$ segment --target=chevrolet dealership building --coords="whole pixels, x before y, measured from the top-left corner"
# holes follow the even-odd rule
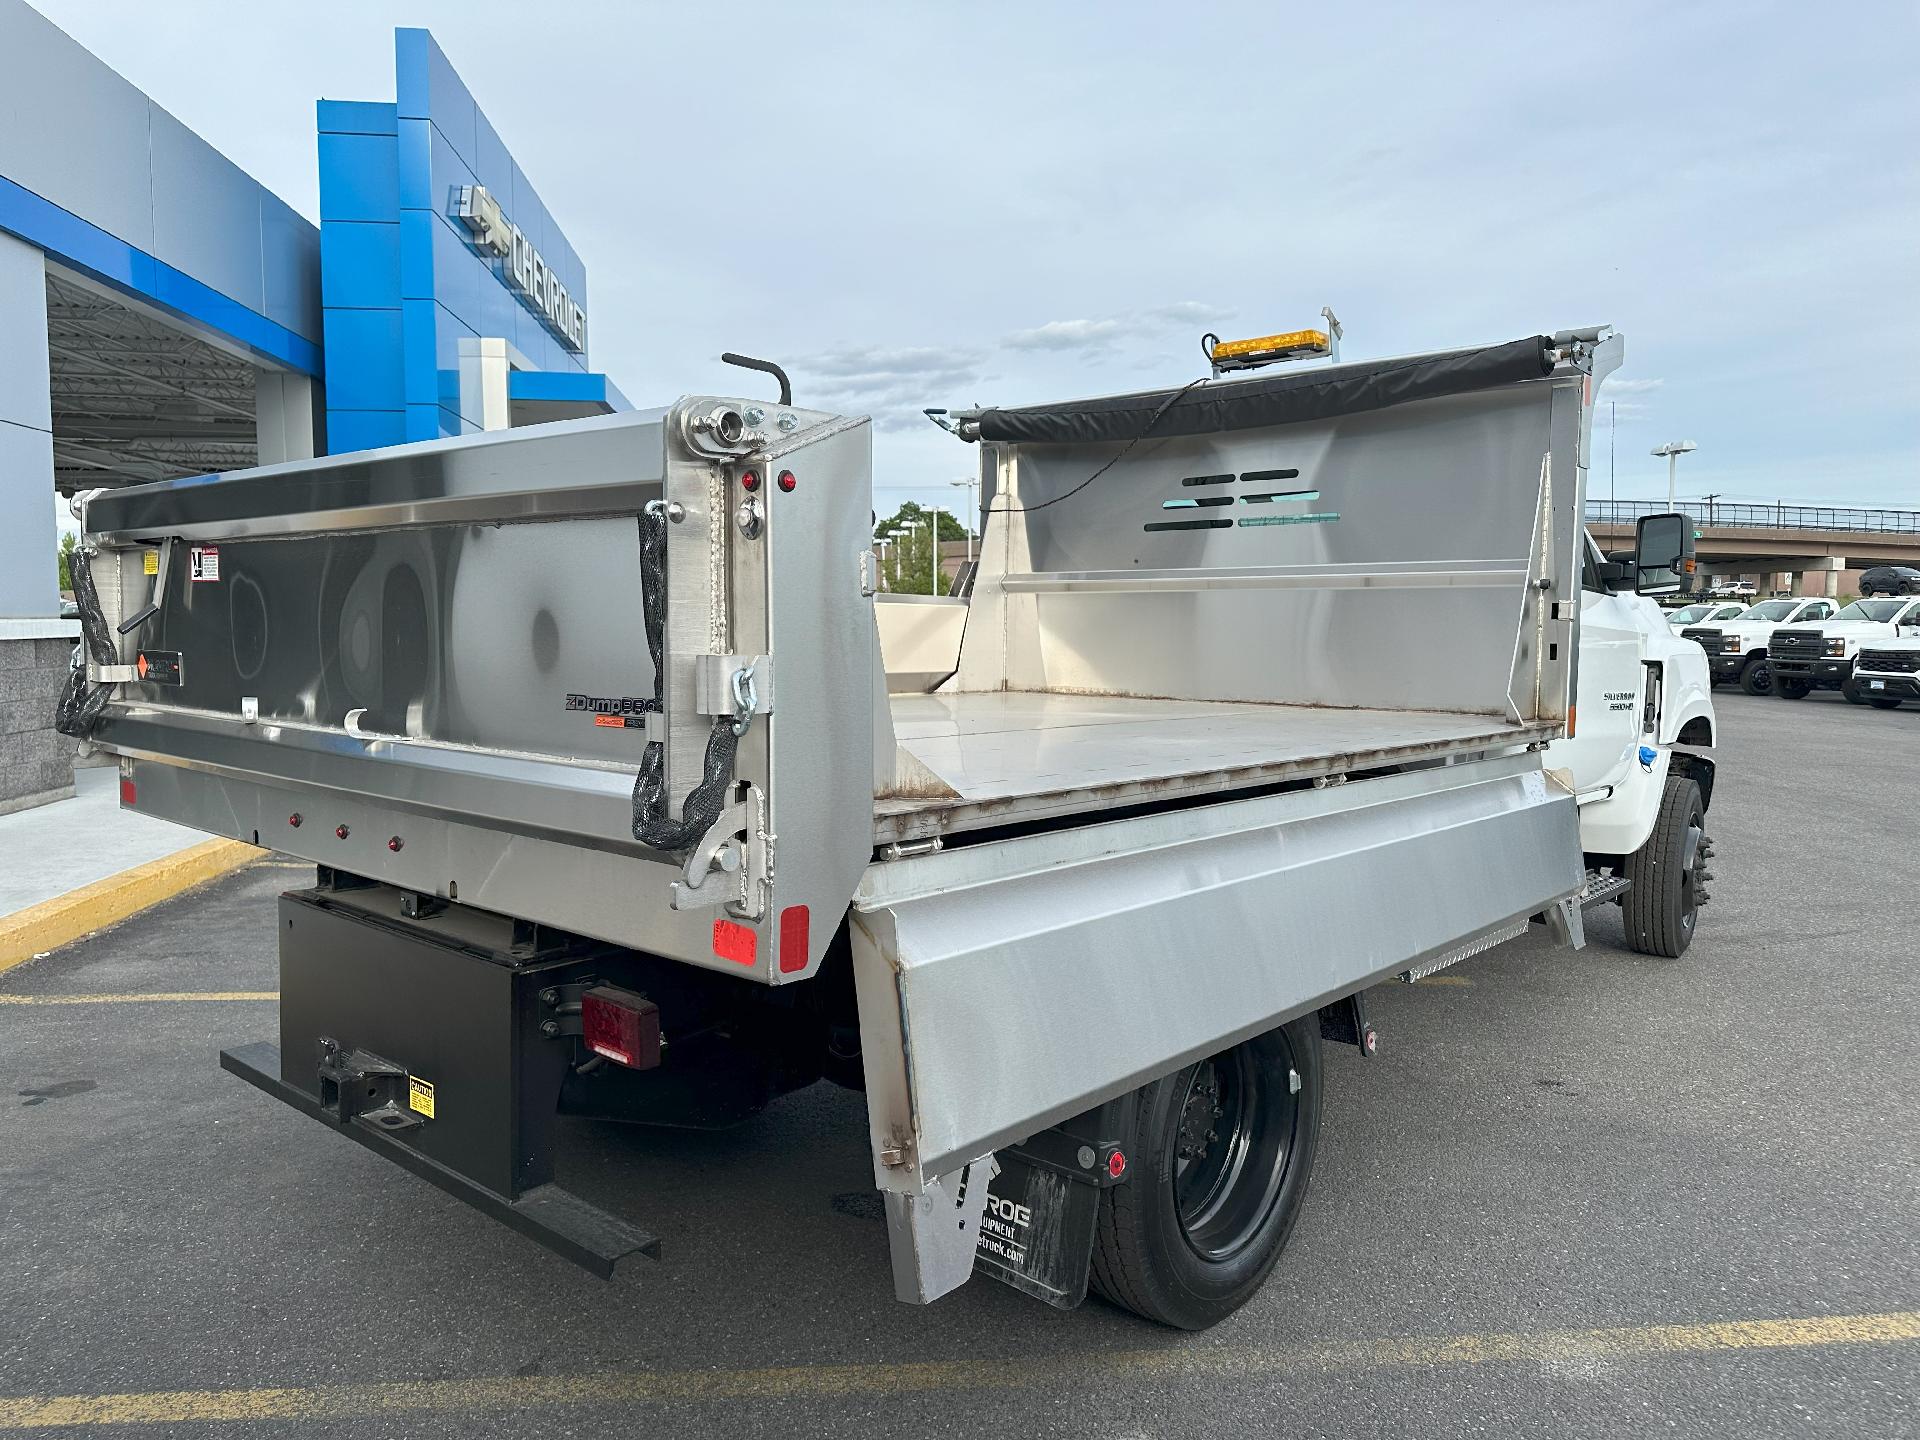
[[[320,222],[317,228],[23,2],[0,0],[0,813],[72,793],[71,745],[50,728],[77,625],[59,617],[54,496],[626,408],[624,400],[588,360],[591,330],[586,268],[522,168],[426,30],[396,32],[393,100],[317,102]]]

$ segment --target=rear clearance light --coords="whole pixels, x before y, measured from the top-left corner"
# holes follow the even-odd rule
[[[759,473],[753,469],[748,469],[743,471],[740,477],[741,488],[749,492],[757,491],[761,483]]]
[[[658,1007],[643,995],[613,986],[596,986],[585,991],[581,999],[582,1031],[585,1044],[592,1053],[632,1069],[651,1069],[660,1063],[660,1031]]]
[[[792,472],[783,470],[778,475],[776,481],[777,486],[782,492],[789,493],[796,489],[797,481]]]

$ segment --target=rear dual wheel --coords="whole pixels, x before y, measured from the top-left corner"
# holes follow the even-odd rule
[[[1317,1139],[1323,1086],[1319,1019],[1316,1012],[1143,1087],[1128,1145],[1131,1179],[1102,1193],[1093,1257],[1092,1285],[1106,1299],[1156,1322],[1187,1330],[1205,1329],[1235,1311],[1258,1289],[1276,1263],[1295,1223],[1307,1189]]]

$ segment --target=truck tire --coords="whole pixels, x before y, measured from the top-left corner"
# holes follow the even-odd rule
[[[1843,682],[1840,688],[1843,696],[1849,703],[1857,705],[1864,705],[1867,698],[1851,675]]]
[[[1896,696],[1868,696],[1868,703],[1876,709],[1891,710],[1899,708],[1902,702],[1902,697]]]
[[[1704,809],[1699,785],[1692,777],[1670,774],[1666,781],[1660,809],[1651,834],[1641,848],[1627,857],[1622,872],[1632,885],[1622,898],[1622,918],[1629,946],[1638,953],[1679,959],[1689,946],[1695,930],[1699,900],[1704,898],[1705,859],[1709,842],[1704,832]]]
[[[1773,689],[1776,696],[1790,700],[1804,699],[1811,691],[1811,685],[1808,681],[1779,677],[1774,680]]]
[[[1092,1261],[1092,1285],[1108,1301],[1164,1325],[1187,1330],[1205,1330],[1248,1301],[1274,1267],[1295,1223],[1308,1187],[1319,1128],[1323,1082],[1320,1023],[1315,1012],[1141,1088],[1134,1131],[1125,1147],[1132,1178],[1102,1193]]]
[[[1751,696],[1769,695],[1773,688],[1773,679],[1770,666],[1763,655],[1749,660],[1740,671],[1739,682],[1742,691]]]

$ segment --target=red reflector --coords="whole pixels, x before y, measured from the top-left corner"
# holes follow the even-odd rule
[[[804,905],[787,906],[781,913],[779,940],[779,968],[782,973],[802,972],[808,964],[810,925],[810,909]]]
[[[715,954],[722,959],[748,966],[755,964],[757,947],[757,934],[753,929],[729,920],[716,920],[713,929],[713,949]]]
[[[119,782],[119,792],[121,805],[130,807],[136,805],[137,793],[135,782],[128,778],[122,778]]]
[[[640,994],[611,986],[596,986],[583,992],[581,1006],[583,1040],[591,1052],[629,1068],[642,1069],[657,1067],[660,1052],[658,1007]]]
[[[1123,1152],[1117,1149],[1110,1154],[1107,1167],[1112,1178],[1117,1179],[1124,1175],[1127,1167],[1127,1161]]]
[[[779,489],[783,492],[792,492],[796,487],[796,478],[791,471],[782,471],[778,474],[776,482]]]

